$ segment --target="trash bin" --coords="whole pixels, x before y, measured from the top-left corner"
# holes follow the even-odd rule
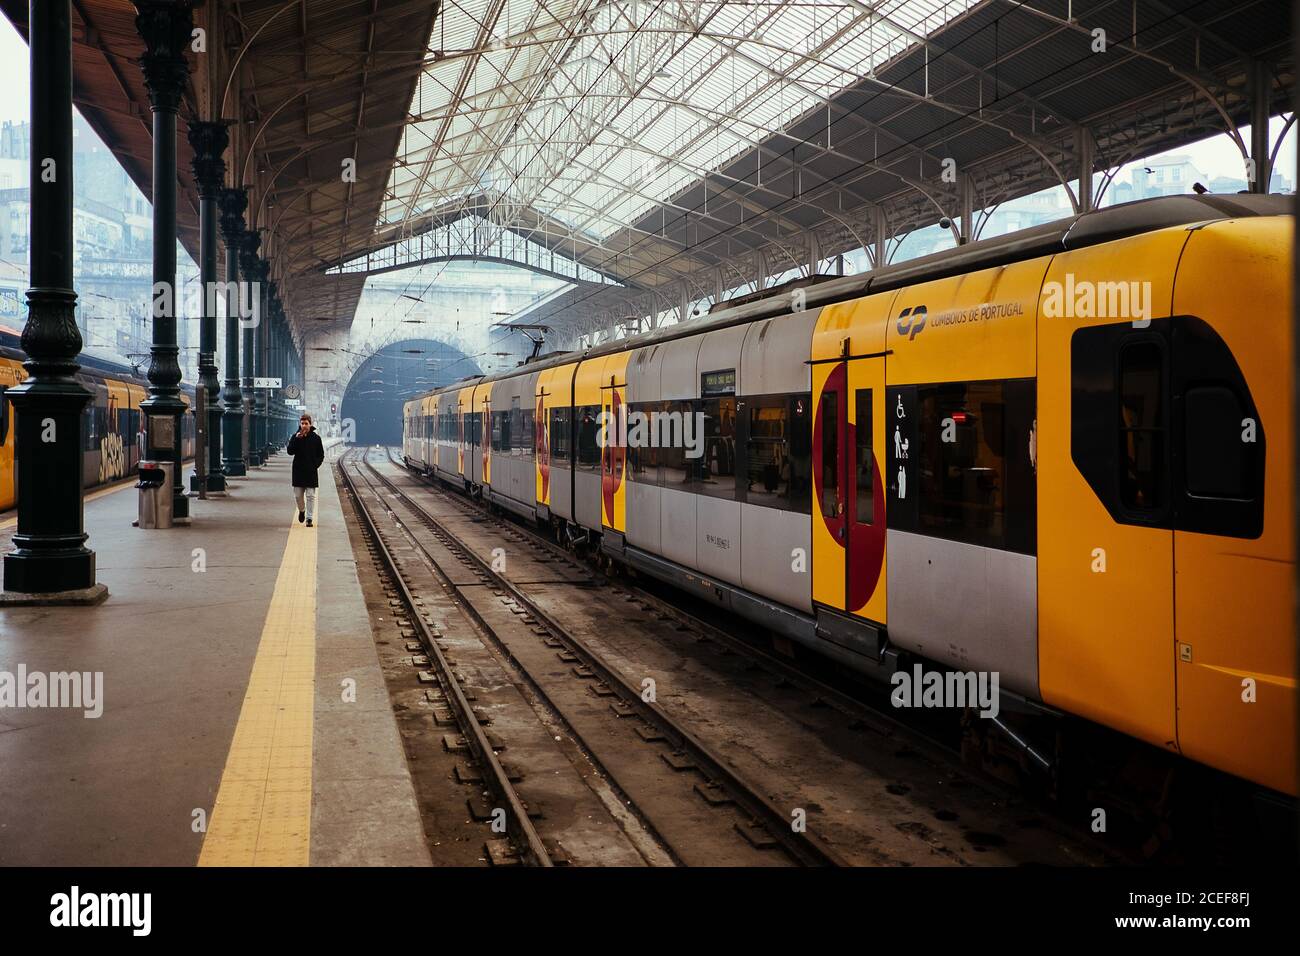
[[[173,464],[169,462],[142,460],[139,464],[139,480],[136,486],[139,490],[138,509],[138,527],[142,529],[164,529],[173,527],[173,486],[172,474]]]

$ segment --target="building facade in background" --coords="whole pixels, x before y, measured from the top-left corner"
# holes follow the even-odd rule
[[[147,369],[151,334],[152,206],[81,116],[74,112],[74,282],[78,297],[77,316],[85,351]],[[0,325],[20,330],[26,319],[25,293],[28,286],[30,124],[5,121],[0,127]],[[179,314],[178,335],[183,376],[192,382],[197,376],[198,315]],[[178,247],[178,278],[197,283],[197,267],[184,250]]]

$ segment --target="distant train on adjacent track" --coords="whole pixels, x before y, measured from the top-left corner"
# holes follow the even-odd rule
[[[133,475],[139,462],[139,436],[143,425],[139,405],[147,396],[148,382],[140,377],[128,366],[83,353],[77,360],[81,366],[76,378],[92,395],[83,412],[81,437],[82,447],[83,487],[88,488],[109,484]],[[15,505],[14,462],[15,447],[14,409],[5,396],[7,390],[23,381],[28,376],[21,363],[27,358],[20,345],[20,334],[12,328],[0,326],[0,512]],[[194,441],[193,415],[182,415],[182,460],[193,457]],[[182,400],[190,407],[194,394],[193,386],[182,385]]]
[[[1112,207],[919,259],[738,304],[702,318],[434,390],[404,406],[405,463],[525,517],[553,525],[564,540],[717,601],[732,612],[858,670],[891,679],[916,669],[996,676],[1001,710],[1039,727],[1070,714],[1281,793],[1296,794],[1292,283],[1294,224],[1291,196],[1168,197]]]

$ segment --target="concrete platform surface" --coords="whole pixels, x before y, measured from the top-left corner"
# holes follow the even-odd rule
[[[331,469],[322,466],[315,529],[297,523],[286,455],[277,456],[245,478],[231,479],[228,497],[192,502],[193,524],[157,532],[133,528],[137,499],[131,486],[94,495],[86,504],[86,528],[109,599],[93,607],[0,607],[0,865],[343,865],[429,865],[429,856],[413,789],[377,656]],[[7,549],[14,523],[0,519],[0,549]]]

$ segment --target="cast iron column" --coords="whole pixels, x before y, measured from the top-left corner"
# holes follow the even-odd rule
[[[84,546],[81,428],[82,412],[91,394],[75,379],[82,342],[74,314],[77,296],[73,288],[73,209],[72,50],[69,0],[31,0],[29,12],[31,117],[30,183],[30,287],[27,292],[28,316],[21,338],[28,378],[5,393],[14,406],[17,527],[3,562],[4,595],[0,603],[21,603],[28,594],[34,602],[73,601],[85,604],[104,599],[108,591],[95,583],[95,553]]]
[[[262,317],[255,330],[254,343],[254,378],[266,378],[266,334],[272,320],[270,312],[271,292],[268,280],[270,269],[269,263],[264,259],[258,259],[258,285],[260,292],[261,313]],[[257,466],[265,465],[264,443],[265,413],[265,388],[254,388],[253,428],[250,441],[250,452],[252,460]]]
[[[263,444],[262,448],[264,460],[270,459],[272,453],[273,437],[277,422],[277,404],[273,389],[268,388],[263,391],[263,405],[265,416],[262,439]],[[269,307],[270,321],[265,335],[266,356],[264,365],[266,377],[276,376],[275,365],[276,356],[275,347],[279,322],[278,311],[278,299],[273,292]]]
[[[271,350],[269,355],[272,375],[281,379],[281,387],[273,392],[268,392],[269,397],[273,400],[271,426],[267,436],[268,454],[274,454],[278,452],[281,443],[280,434],[283,427],[284,409],[284,395],[283,388],[285,381],[283,365],[284,343],[284,329],[285,317],[282,303],[277,296],[274,312],[275,324],[272,330]]]
[[[258,352],[258,375],[264,378],[270,377],[270,348],[271,334],[275,321],[275,306],[276,300],[275,283],[269,280],[266,284],[266,306],[268,321],[259,329]],[[257,390],[258,412],[258,448],[260,463],[265,464],[269,457],[267,445],[267,437],[270,426],[270,388],[265,387]],[[270,262],[263,262],[269,276]]]
[[[276,323],[272,331],[271,366],[271,376],[280,377],[283,385],[284,381],[282,365],[283,347],[283,314],[282,307],[277,300],[275,315]],[[273,394],[273,412],[272,427],[268,436],[268,445],[273,454],[279,449],[281,428],[283,423],[283,387]]]
[[[226,248],[226,284],[227,294],[225,332],[225,375],[222,392],[222,470],[227,477],[245,476],[246,470],[241,448],[243,411],[239,379],[239,349],[241,309],[246,308],[247,296],[240,291],[238,262],[243,231],[243,216],[247,203],[247,195],[243,189],[224,189],[221,195],[221,229]]]
[[[243,293],[254,316],[242,324],[242,354],[241,377],[242,410],[241,433],[241,455],[247,469],[256,463],[253,456],[253,418],[254,336],[256,325],[263,320],[258,265],[260,260],[257,252],[261,241],[256,232],[245,230],[242,236],[239,261],[243,277]]]
[[[177,190],[176,127],[177,111],[189,72],[184,52],[192,37],[192,0],[135,0],[137,30],[147,46],[140,62],[153,113],[153,313],[149,397],[140,404],[146,420],[147,454],[152,458],[173,463],[173,516],[184,521],[190,514],[182,476],[182,416],[188,412],[180,396],[181,370],[178,361],[176,263],[176,194]]]
[[[279,322],[279,301],[276,286],[272,283],[271,304],[272,323],[267,327],[264,338],[265,358],[263,365],[265,370],[264,375],[274,378],[274,334]],[[273,452],[271,436],[274,425],[275,409],[273,404],[274,390],[269,387],[262,392],[262,405],[264,412],[262,439],[263,461],[269,460]]]
[[[216,359],[217,339],[217,258],[218,202],[224,191],[225,164],[222,156],[228,144],[226,123],[195,120],[188,125],[188,137],[193,150],[192,168],[200,200],[200,276],[203,302],[200,326],[199,383],[206,389],[208,426],[207,471],[207,492],[224,492],[226,487],[222,464],[222,435],[223,407]],[[198,492],[197,472],[192,478],[192,490]]]

